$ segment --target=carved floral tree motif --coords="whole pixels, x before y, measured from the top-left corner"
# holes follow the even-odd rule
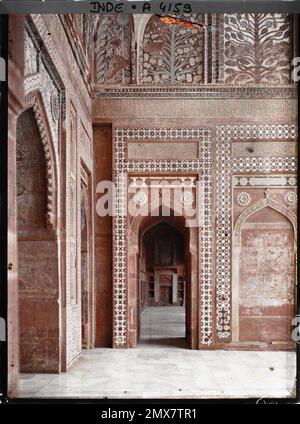
[[[129,15],[103,15],[99,20],[99,24],[95,42],[96,56],[96,82],[102,84],[118,84],[122,83],[127,84],[131,82],[131,41],[130,20]]]
[[[290,36],[289,19],[288,15],[282,14],[250,14],[245,14],[225,15],[224,22],[224,39],[225,45],[224,58],[225,74],[224,78],[226,83],[237,83],[244,84],[248,83],[279,84],[286,84],[290,83]]]
[[[172,25],[161,22],[158,17],[153,16],[148,23],[145,30],[143,42],[142,74],[141,79],[144,84],[159,83],[199,83],[203,82],[204,65],[204,33],[202,29],[187,28],[177,25]],[[197,18],[202,22],[202,15]]]

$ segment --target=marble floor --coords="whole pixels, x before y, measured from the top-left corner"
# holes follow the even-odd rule
[[[165,306],[157,306],[155,307],[147,307],[141,314],[141,324],[140,345],[144,347],[160,347],[171,346],[185,348],[185,310],[183,307]]]
[[[295,353],[288,352],[226,351],[222,350],[208,351],[198,351],[186,349],[184,341],[184,323],[185,315],[182,307],[152,307],[143,312],[141,342],[137,349],[117,350],[101,348],[83,351],[79,362],[67,373],[58,375],[50,374],[23,374],[16,397],[59,398],[169,398],[234,398],[289,397],[292,393],[295,376]]]

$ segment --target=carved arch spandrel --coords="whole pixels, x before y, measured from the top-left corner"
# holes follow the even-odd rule
[[[297,218],[294,212],[287,207],[275,201],[268,197],[261,200],[248,208],[242,212],[238,218],[234,227],[233,238],[233,246],[239,246],[241,241],[241,230],[243,225],[247,220],[250,216],[263,209],[269,207],[280,213],[286,217],[291,223],[293,227],[294,232],[294,236],[296,235],[297,227]]]
[[[56,155],[46,111],[41,93],[39,91],[35,91],[28,94],[25,99],[25,110],[32,108],[38,127],[42,145],[46,164],[47,193],[46,206],[46,219],[47,225],[54,230],[57,228],[57,175],[58,159]]]

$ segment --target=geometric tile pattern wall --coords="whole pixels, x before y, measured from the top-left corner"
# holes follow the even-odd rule
[[[201,226],[201,248],[200,267],[201,271],[200,292],[201,303],[200,308],[200,340],[202,344],[210,344],[212,340],[212,255],[211,182],[211,131],[206,129],[194,128],[173,129],[169,128],[115,128],[113,142],[113,167],[114,171],[115,195],[113,225],[113,267],[114,271],[113,282],[114,321],[113,325],[114,335],[114,346],[125,347],[127,343],[127,230],[126,208],[127,196],[127,172],[141,172],[150,174],[154,172],[185,173],[200,173],[203,184],[204,209]],[[136,141],[143,142],[161,142],[167,140],[173,142],[198,141],[201,160],[178,160],[170,161],[162,160],[128,161],[127,148],[128,142]]]
[[[225,126],[217,128],[217,202],[216,259],[217,291],[216,295],[217,301],[217,315],[216,319],[217,333],[218,338],[225,340],[230,340],[231,334],[231,248],[232,244],[231,237],[231,232],[232,228],[231,223],[232,212],[231,187],[232,173],[239,172],[244,174],[251,173],[265,173],[277,171],[295,171],[297,166],[295,157],[267,158],[237,158],[231,159],[231,142],[236,141],[262,140],[266,142],[272,140],[294,140],[297,133],[294,125],[248,125],[246,126]]]
[[[151,173],[156,172],[184,173],[197,172],[201,173],[204,184],[204,219],[201,230],[201,249],[200,268],[201,272],[200,295],[200,343],[209,345],[212,341],[212,314],[213,310],[212,299],[212,212],[211,173],[211,134],[209,130],[196,128],[183,129],[149,128],[116,128],[114,132],[114,180],[116,188],[115,216],[113,220],[114,282],[114,344],[121,347],[126,346],[127,340],[127,235],[126,204],[127,200],[126,173],[135,172]],[[232,215],[231,184],[232,174],[238,171],[244,174],[255,172],[259,174],[276,171],[296,171],[296,158],[231,158],[231,141],[267,140],[293,140],[297,134],[294,125],[254,125],[250,126],[226,126],[217,128],[217,180],[216,259],[216,326],[218,338],[229,341],[231,336],[231,219]],[[143,142],[161,142],[166,140],[176,142],[198,140],[201,150],[200,159],[188,160],[128,160],[127,149],[128,142],[136,141]]]

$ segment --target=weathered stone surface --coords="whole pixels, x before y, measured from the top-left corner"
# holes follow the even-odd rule
[[[269,342],[281,340],[291,340],[291,324],[294,316],[295,290],[295,274],[293,232],[292,226],[284,216],[268,207],[253,215],[250,220],[246,222],[242,228],[242,233],[240,267],[240,340]]]

